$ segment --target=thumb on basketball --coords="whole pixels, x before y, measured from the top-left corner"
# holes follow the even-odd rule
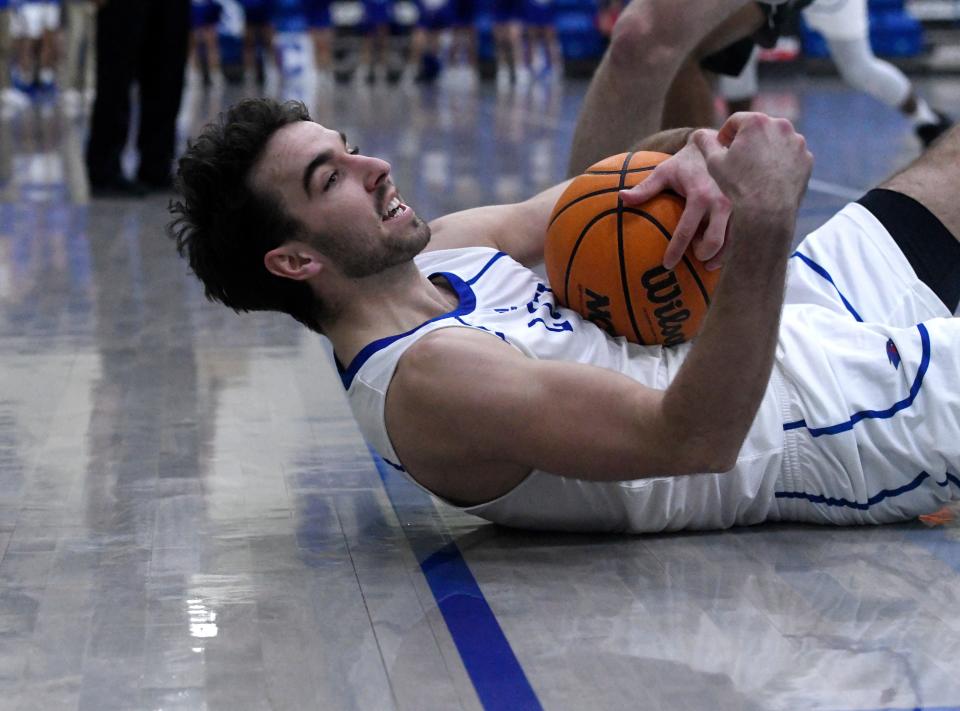
[[[704,130],[697,130],[692,134],[691,139],[707,161],[716,160],[725,150],[724,146],[719,142],[717,134]]]

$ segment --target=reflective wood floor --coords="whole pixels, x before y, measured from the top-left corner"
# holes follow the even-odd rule
[[[343,709],[641,709],[960,709],[960,529],[928,529],[916,524],[867,530],[768,526],[719,533],[624,537],[527,534],[505,531],[436,505],[401,481],[380,474],[350,417],[325,344],[284,316],[236,314],[209,304],[164,235],[167,195],[136,201],[90,201],[81,166],[86,123],[50,104],[5,117],[0,125],[0,710]],[[308,97],[318,120],[344,130],[363,151],[388,157],[404,195],[429,217],[474,204],[520,199],[561,179],[584,82],[569,82],[498,94],[493,87],[371,88]],[[919,154],[919,146],[900,116],[831,79],[797,79],[765,84],[764,109],[794,118],[818,158],[800,229],[811,230],[846,202]],[[185,137],[239,93],[229,87],[225,96],[188,95],[180,119]],[[960,81],[945,79],[920,84],[932,102],[960,116]]]

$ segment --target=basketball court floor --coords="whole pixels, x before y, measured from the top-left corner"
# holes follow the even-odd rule
[[[209,303],[164,234],[168,195],[139,201],[89,201],[81,164],[86,123],[47,106],[4,119],[0,127],[0,710],[38,710],[470,710],[891,710],[960,708],[960,529],[908,525],[850,529],[778,525],[711,533],[634,536],[533,534],[504,530],[442,507],[376,464],[353,424],[325,342],[283,315],[238,315]],[[339,90],[318,100],[317,120],[342,129],[363,151],[388,157],[404,197],[428,218],[475,204],[517,200],[562,179],[575,118],[586,84],[573,81],[500,94],[489,84],[469,88]],[[763,109],[794,118],[818,158],[798,231],[807,231],[920,152],[908,126],[896,113],[826,77],[767,81]],[[187,134],[240,94],[230,88],[222,98],[194,94],[185,103],[182,125]],[[960,116],[960,80],[944,78],[919,83],[933,103]]]

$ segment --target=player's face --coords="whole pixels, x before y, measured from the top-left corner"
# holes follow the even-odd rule
[[[372,275],[410,260],[424,248],[429,240],[429,228],[402,199],[392,181],[389,162],[364,155],[348,144],[344,135],[312,122],[300,121],[279,129],[269,140],[252,178],[255,189],[271,190],[279,194],[286,210],[306,228],[312,246],[336,263],[346,276],[354,278]]]

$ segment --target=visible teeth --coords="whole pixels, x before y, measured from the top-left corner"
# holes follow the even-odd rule
[[[402,204],[398,197],[393,197],[386,206],[383,218],[385,220],[395,216],[402,211]]]

